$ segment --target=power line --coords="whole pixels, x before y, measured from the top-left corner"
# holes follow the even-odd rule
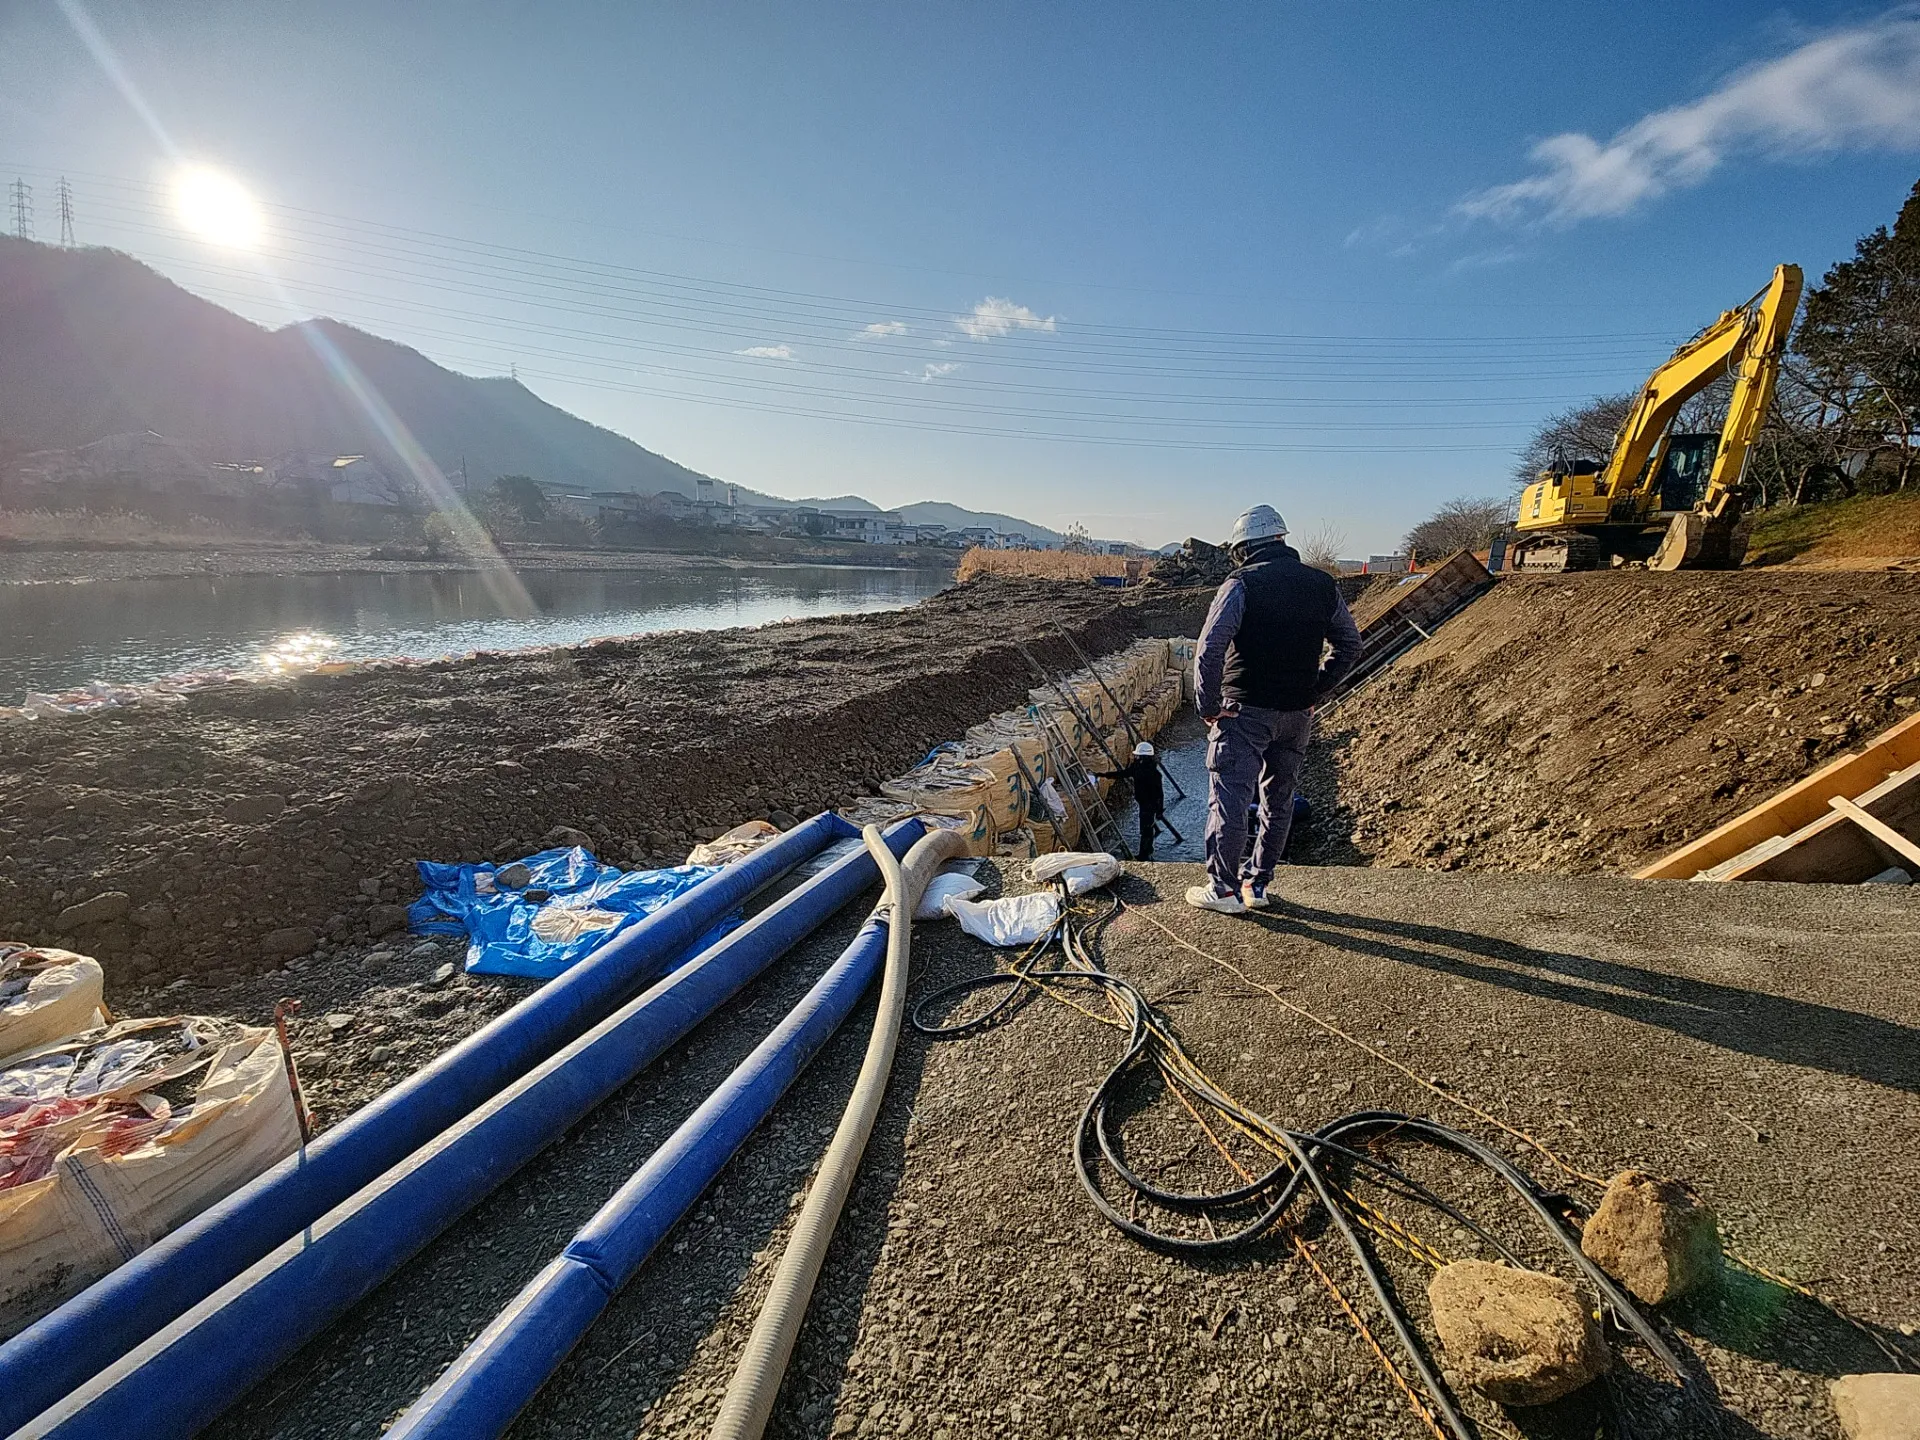
[[[76,243],[74,229],[74,219],[71,187],[66,176],[62,175],[59,179],[56,191],[59,217],[60,235],[59,243],[64,248],[73,248]]]
[[[16,238],[23,240],[34,240],[32,189],[23,178],[15,178],[10,187],[10,194],[13,231]]]

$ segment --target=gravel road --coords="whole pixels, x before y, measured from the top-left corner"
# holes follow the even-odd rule
[[[1259,919],[1202,915],[1177,902],[1195,866],[1135,865],[1120,891],[1138,910],[1107,929],[1105,958],[1166,1008],[1195,1057],[1246,1103],[1297,1127],[1371,1105],[1430,1114],[1482,1136],[1539,1177],[1594,1197],[1544,1158],[1283,1007],[1273,990],[1542,1141],[1575,1168],[1601,1177],[1634,1163],[1696,1184],[1743,1255],[1841,1300],[1887,1343],[1908,1346],[1920,1301],[1920,983],[1912,969],[1920,915],[1907,895],[1834,888],[1649,884],[1604,879],[1325,868],[1284,871],[1285,908]],[[1117,1055],[1114,1032],[1039,998],[1006,1024],[963,1042],[906,1040],[888,1103],[828,1265],[773,1425],[782,1436],[1422,1436],[1427,1434],[1318,1279],[1280,1238],[1235,1259],[1200,1265],[1142,1250],[1098,1219],[1073,1179],[1066,1142],[1080,1105]],[[416,1394],[749,1048],[853,931],[854,909],[516,1177],[485,1207],[249,1397],[213,1432],[223,1440],[372,1435]],[[514,1428],[518,1440],[704,1435],[769,1273],[790,1212],[850,1086],[868,1026],[864,1010],[835,1040]],[[1484,1434],[1586,1439],[1608,1393],[1642,1436],[1836,1437],[1824,1380],[1887,1363],[1865,1334],[1790,1291],[1736,1271],[1712,1297],[1675,1306],[1663,1321],[1710,1398],[1684,1407],[1631,1350],[1610,1384],[1539,1411],[1500,1413],[1470,1401]],[[1188,1133],[1153,1106],[1137,1122],[1141,1156],[1163,1164],[1162,1183],[1218,1181]],[[920,991],[991,965],[990,953],[942,923],[917,929]],[[1472,1177],[1440,1164],[1427,1176],[1531,1256],[1520,1217]],[[1352,1264],[1310,1219],[1304,1231],[1330,1276],[1370,1315]],[[1416,1322],[1424,1316],[1424,1266],[1392,1250],[1383,1254]],[[1402,1215],[1445,1255],[1475,1253],[1464,1232]],[[502,998],[479,993],[449,1009],[442,1034],[473,1025]],[[1179,945],[1146,917],[1245,972],[1244,980]],[[401,956],[398,989],[426,985]]]

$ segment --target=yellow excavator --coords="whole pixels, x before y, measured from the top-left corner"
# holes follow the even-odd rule
[[[1746,513],[1743,480],[1749,449],[1767,414],[1803,284],[1799,266],[1778,265],[1768,286],[1685,344],[1648,379],[1625,416],[1605,466],[1557,459],[1522,496],[1507,566],[1521,571],[1566,571],[1640,562],[1655,570],[1735,568],[1744,558],[1753,518]],[[1726,373],[1735,377],[1727,415],[1718,434],[1669,433],[1685,402]]]

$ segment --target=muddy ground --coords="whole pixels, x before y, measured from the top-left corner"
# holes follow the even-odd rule
[[[1670,1307],[1661,1325],[1694,1370],[1696,1394],[1685,1401],[1629,1346],[1612,1381],[1543,1410],[1502,1412],[1468,1401],[1484,1435],[1589,1440],[1601,1405],[1616,1405],[1636,1437],[1837,1437],[1825,1380],[1891,1364],[1878,1344],[1920,1349],[1920,1222],[1908,1201],[1920,1186],[1920,916],[1905,895],[1837,888],[1655,885],[1603,879],[1321,868],[1290,873],[1286,909],[1235,921],[1178,904],[1194,866],[1136,866],[1119,892],[1142,910],[1106,931],[1105,960],[1165,1006],[1196,1059],[1246,1103],[1298,1127],[1371,1105],[1433,1115],[1490,1142],[1545,1182],[1595,1197],[1540,1154],[1284,1008],[1274,991],[1543,1142],[1572,1167],[1601,1177],[1637,1163],[1696,1183],[1742,1255],[1842,1300],[1873,1337],[1791,1291],[1736,1270],[1711,1294]],[[1231,1258],[1197,1264],[1143,1250],[1100,1221],[1073,1179],[1067,1140],[1080,1106],[1119,1053],[1116,1033],[1039,997],[1007,1023],[966,1041],[905,1040],[887,1105],[824,1274],[770,1433],[781,1436],[1426,1436],[1323,1283],[1279,1236]],[[853,931],[857,906],[572,1132],[231,1412],[211,1433],[223,1440],[373,1436],[435,1376],[758,1039]],[[705,1435],[804,1185],[859,1066],[871,1006],[857,1014],[611,1308],[511,1433],[519,1440]],[[1167,1185],[1220,1183],[1212,1152],[1162,1099],[1131,1124],[1137,1159]],[[1535,1263],[1555,1264],[1517,1210],[1457,1164],[1409,1161]],[[918,927],[916,996],[993,965],[991,954],[944,923]],[[1339,1241],[1302,1213],[1315,1257],[1391,1346]],[[1449,1258],[1477,1253],[1464,1230],[1389,1202],[1390,1211]],[[1426,1266],[1384,1246],[1382,1256],[1414,1321],[1424,1326]],[[1182,948],[1146,918],[1244,971],[1245,980]],[[447,1015],[446,1036],[470,1027],[489,1001]]]
[[[1723,822],[1901,718],[1920,704],[1920,575],[1784,572],[1709,574],[1627,572],[1507,578],[1381,675],[1323,715],[1305,789],[1324,817],[1301,856],[1308,862],[1564,872],[1630,871]]]
[[[905,611],[806,620],[747,630],[652,635],[533,654],[361,668],[345,674],[205,688],[181,705],[7,726],[0,790],[0,935],[96,954],[112,982],[158,983],[182,974],[228,984],[307,956],[323,966],[334,945],[383,937],[404,925],[400,905],[417,894],[414,859],[470,860],[526,853],[547,843],[584,843],[615,863],[680,863],[693,841],[755,816],[784,823],[851,802],[995,711],[1022,701],[1035,679],[1015,640],[1061,670],[1074,666],[1063,632],[1091,654],[1117,650],[1138,636],[1194,633],[1206,597],[1179,593],[1121,597],[1094,587],[994,581],[959,587]]]

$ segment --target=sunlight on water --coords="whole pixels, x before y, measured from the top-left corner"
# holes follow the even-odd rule
[[[260,653],[259,660],[261,667],[271,674],[282,675],[312,670],[326,663],[340,647],[340,641],[331,635],[310,631],[300,631],[281,637],[276,643]]]

